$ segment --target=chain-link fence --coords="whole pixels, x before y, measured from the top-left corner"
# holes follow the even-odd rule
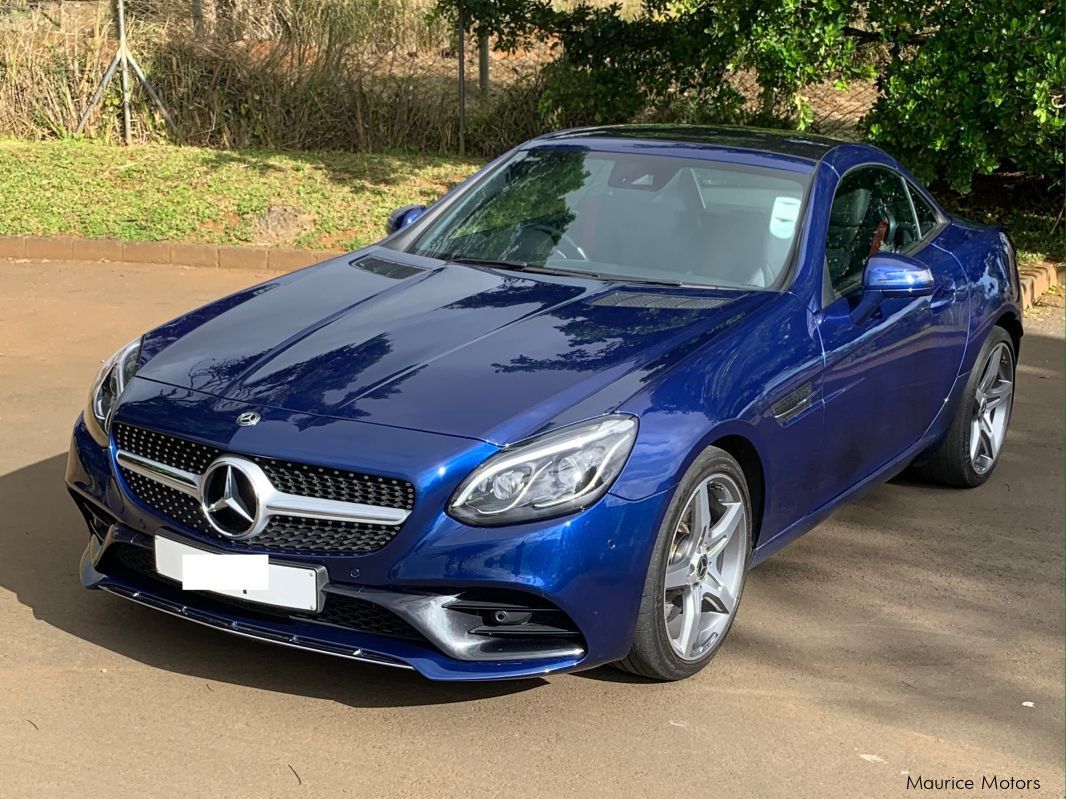
[[[542,69],[560,55],[560,46],[550,41],[508,53],[432,14],[432,0],[125,0],[129,47],[177,124],[175,132],[132,77],[130,138],[141,141],[173,137],[187,143],[230,148],[255,147],[381,151],[410,149],[490,155],[541,131],[540,94]],[[77,129],[118,47],[113,0],[0,0],[0,135],[36,138],[66,135]],[[845,137],[858,135],[857,123],[877,98],[873,83],[839,89],[828,83],[804,91],[813,131]],[[122,138],[121,92],[117,78],[84,122],[89,136]],[[753,74],[737,73],[730,78],[752,116],[759,107],[760,89]]]

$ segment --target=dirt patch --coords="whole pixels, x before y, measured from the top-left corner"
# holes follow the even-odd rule
[[[271,204],[252,224],[252,243],[256,245],[270,246],[291,245],[301,235],[313,229],[316,223],[316,217],[295,206],[279,204]]]

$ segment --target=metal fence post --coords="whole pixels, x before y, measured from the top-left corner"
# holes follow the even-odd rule
[[[119,52],[123,55],[120,64],[120,74],[122,98],[123,132],[124,143],[128,146],[131,142],[130,95],[128,61],[126,57],[127,47],[126,39],[125,12],[124,0],[116,0],[116,8],[119,43]]]
[[[91,114],[102,98],[116,71],[120,72],[122,96],[123,130],[123,140],[128,146],[131,142],[130,91],[129,70],[133,70],[135,75],[160,112],[167,124],[180,136],[180,130],[149,81],[142,68],[129,50],[126,35],[124,0],[115,0],[116,25],[119,42],[117,51],[84,111],[75,132],[80,135],[84,130]]]
[[[458,19],[458,90],[459,94],[458,101],[459,106],[458,149],[460,156],[465,156],[465,112],[466,98],[465,75],[465,38],[466,26],[465,11],[460,4]]]

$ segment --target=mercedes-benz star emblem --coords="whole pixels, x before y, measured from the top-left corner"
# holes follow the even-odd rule
[[[261,415],[257,412],[252,411],[241,413],[237,418],[236,423],[240,426],[255,426],[261,419]]]
[[[201,485],[201,503],[203,512],[212,526],[223,535],[233,538],[246,537],[258,531],[261,514],[260,500],[255,482],[241,462],[235,459],[223,458],[212,464],[203,475]]]

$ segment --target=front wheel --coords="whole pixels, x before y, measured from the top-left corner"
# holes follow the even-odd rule
[[[745,476],[737,461],[724,451],[711,446],[696,461],[680,483],[660,529],[647,576],[630,655],[615,665],[627,671],[656,680],[677,680],[690,676],[703,668],[720,648],[733,622],[746,579],[751,547],[751,505]]]

